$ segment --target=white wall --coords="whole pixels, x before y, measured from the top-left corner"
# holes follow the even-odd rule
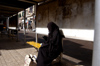
[[[94,30],[88,30],[82,29],[84,30],[80,29],[62,29],[60,28],[63,32],[66,38],[80,39],[83,40],[93,41],[94,37]],[[46,28],[36,28],[36,32],[39,34],[48,35],[48,29]]]

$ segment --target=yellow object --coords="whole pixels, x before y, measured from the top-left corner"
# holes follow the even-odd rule
[[[27,43],[33,46],[34,46],[34,47],[39,49],[41,47],[40,43],[37,43],[33,41],[27,41],[29,42],[25,42]]]
[[[2,27],[5,29],[6,29],[6,27]]]

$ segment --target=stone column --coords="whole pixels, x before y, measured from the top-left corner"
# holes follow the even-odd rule
[[[93,51],[93,55],[92,66],[100,66],[100,0],[95,0],[95,23],[94,36],[94,42]]]

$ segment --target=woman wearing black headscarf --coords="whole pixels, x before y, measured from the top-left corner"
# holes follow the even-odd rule
[[[59,28],[55,23],[51,22],[49,23],[48,23],[47,27],[49,31],[48,37],[46,42],[42,44],[42,45],[39,50],[38,56],[36,62],[37,60],[37,66],[51,66],[51,62],[56,58],[58,57],[58,56],[62,51],[62,37],[60,33]]]

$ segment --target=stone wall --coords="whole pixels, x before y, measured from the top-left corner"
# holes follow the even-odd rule
[[[54,0],[54,1],[39,5],[38,7],[37,5],[37,15],[36,19],[37,27],[37,33],[42,33],[40,32],[39,32],[38,28],[41,29],[42,29],[43,27],[44,33],[42,34],[47,34],[47,30],[46,27],[48,23],[49,22],[51,21],[56,23],[60,28],[61,29],[63,30],[64,34],[66,37],[70,37],[82,39],[91,40],[93,41],[94,31],[94,2],[96,1],[92,0]],[[46,29],[45,31],[44,28]],[[44,32],[46,31],[46,33]]]

